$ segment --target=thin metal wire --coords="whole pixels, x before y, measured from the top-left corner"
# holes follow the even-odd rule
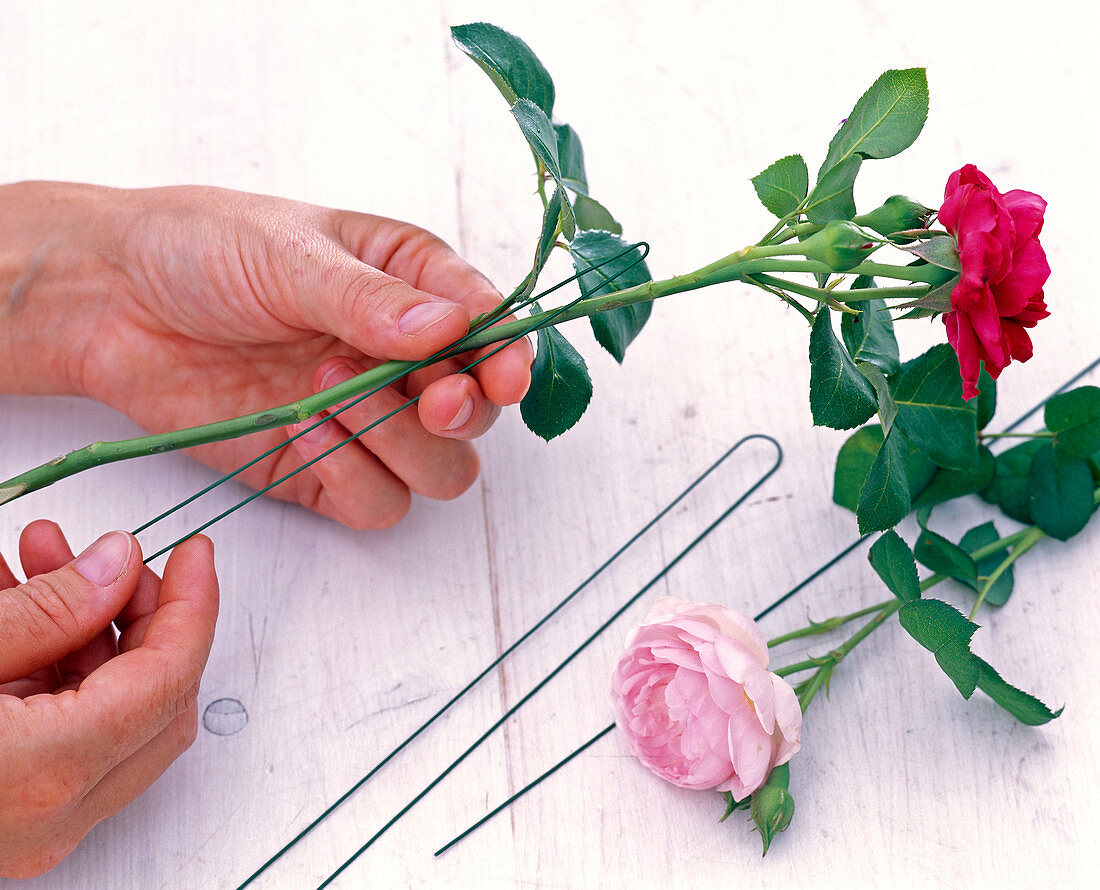
[[[612,731],[616,724],[612,723],[585,742],[537,778],[515,793],[435,852],[434,856],[439,856],[490,820],[573,759]],[[756,615],[754,620],[758,621],[789,599],[831,567],[854,551],[858,545],[870,538],[869,534],[861,537],[848,546],[801,582]],[[1043,408],[1049,399],[1062,392],[1100,366],[1100,356],[1050,393],[1047,397],[1004,428],[1005,432],[1013,430]]]
[[[491,316],[482,324],[473,328],[456,341],[417,363],[401,374],[361,394],[335,410],[331,410],[315,422],[232,471],[133,530],[135,536],[193,502],[288,445],[292,442],[390,385],[398,379],[461,351],[464,343],[470,338],[494,325],[500,318]],[[529,297],[509,307],[509,312],[520,310],[549,295],[582,276],[584,272],[578,271],[535,296]],[[622,252],[596,264],[593,268],[598,268],[624,257],[640,246],[643,242],[626,247]]]
[[[473,752],[484,741],[566,667],[578,655],[639,599],[661,580],[704,539],[777,471],[782,461],[782,448],[775,439],[764,434],[752,434],[743,438],[735,445],[734,450],[751,440],[758,439],[770,442],[776,448],[776,460],[770,468],[648,582],[634,594],[546,676],[493,723],[486,731],[397,813],[334,872],[318,886],[318,890],[328,886],[362,854]]]
[[[687,485],[678,495],[656,514],[574,589],[517,639],[389,753],[358,781],[304,828],[237,888],[243,890],[301,840],[447,711],[573,600],[630,548],[673,510],[727,460],[740,446],[739,442],[728,449],[703,472]]]
[[[418,403],[420,396],[415,396],[360,430],[261,489],[253,493],[143,560],[143,565],[150,562],[239,509],[363,435],[394,415]],[[146,529],[155,522],[174,512],[263,458],[287,445],[296,438],[335,416],[337,411],[283,442],[177,505],[141,528]],[[598,265],[626,256],[637,250],[640,255],[608,280],[620,277],[644,261],[649,252],[649,244],[643,241],[635,243],[622,252]],[[609,283],[605,281],[587,290],[583,290],[579,297],[550,312],[544,321],[547,326],[556,318]],[[484,355],[462,368],[458,373],[466,373],[486,360],[526,336],[529,332],[524,332],[506,340]],[[594,267],[588,267],[521,305],[526,305],[562,287]],[[461,346],[453,344],[442,353],[446,356]]]

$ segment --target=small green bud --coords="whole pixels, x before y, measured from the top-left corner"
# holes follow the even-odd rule
[[[788,789],[789,781],[789,767],[787,763],[774,768],[765,784],[751,795],[750,815],[760,832],[763,844],[763,855],[766,855],[773,837],[788,827],[792,819],[794,811],[794,800]]]
[[[854,222],[843,220],[834,220],[826,225],[799,245],[802,253],[807,258],[825,264],[832,272],[845,272],[860,264],[878,245]]]
[[[886,200],[880,207],[867,214],[855,217],[852,222],[869,228],[882,235],[889,236],[897,232],[926,228],[934,211],[902,195],[894,195]],[[901,241],[907,241],[912,239],[897,239]]]

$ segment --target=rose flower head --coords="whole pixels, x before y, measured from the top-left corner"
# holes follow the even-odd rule
[[[951,310],[943,315],[949,341],[960,361],[964,399],[975,397],[982,362],[994,380],[1012,360],[1027,361],[1032,355],[1032,344],[1027,330],[1049,314],[1044,301],[1043,287],[1051,271],[1038,237],[1043,226],[1046,203],[1038,194],[1016,189],[1003,194],[973,165],[967,165],[950,175],[945,191],[945,200],[939,211],[939,220],[956,239],[961,267],[960,277],[951,294]]]
[[[728,791],[741,800],[762,786],[774,767],[785,762],[799,750],[802,715],[796,695],[788,682],[767,670],[769,655],[764,637],[749,616],[721,606],[667,598],[656,603],[641,625],[632,633],[612,676],[611,689],[616,720],[633,752],[653,773],[682,788]]]

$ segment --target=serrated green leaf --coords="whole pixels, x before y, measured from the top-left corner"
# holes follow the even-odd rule
[[[969,650],[970,639],[978,626],[964,617],[958,610],[946,603],[935,599],[922,598],[908,602],[899,609],[899,621],[904,629],[921,645],[933,653],[938,663],[965,698],[970,698],[978,684],[980,671],[978,660]]]
[[[894,398],[898,408],[897,422],[908,439],[940,466],[965,470],[975,468],[978,459],[977,432],[975,409],[963,400],[958,360],[952,347],[941,343],[904,365],[894,388]]]
[[[783,217],[793,212],[807,195],[808,187],[808,171],[804,159],[799,155],[790,155],[775,162],[751,180],[758,197],[767,209],[777,217]]]
[[[539,106],[529,100],[521,98],[511,107],[511,112],[529,145],[543,167],[555,180],[558,186],[564,188],[559,157],[557,151],[557,136],[549,119]],[[568,239],[573,238],[575,231],[575,220],[570,202],[563,196],[562,202],[561,227],[563,235]]]
[[[818,310],[811,332],[809,348],[810,372],[810,405],[814,423],[837,429],[851,429],[867,421],[877,411],[877,404],[872,386],[859,371],[833,332],[830,311],[826,306]]]
[[[863,362],[857,362],[857,367],[872,386],[878,406],[877,412],[885,435],[889,435],[897,412],[897,408],[889,389],[889,385],[883,373],[876,366]]]
[[[895,430],[885,438],[872,463],[859,495],[856,509],[857,521],[860,534],[890,529],[907,515],[911,506],[907,472],[906,450]]]
[[[582,231],[591,230],[598,230],[607,231],[617,235],[622,235],[622,227],[607,209],[597,201],[584,194],[578,194],[575,199],[574,210],[578,230]]]
[[[516,301],[524,300],[533,293],[539,276],[547,261],[555,243],[560,221],[564,198],[564,191],[558,186],[552,195],[544,211],[542,226],[531,271],[527,275],[514,296]]]
[[[592,397],[592,384],[584,360],[563,335],[551,327],[539,331],[536,355],[531,371],[531,385],[520,406],[522,419],[535,434],[548,441],[572,427],[584,413]]]
[[[807,200],[805,211],[808,220],[820,226],[837,219],[851,219],[856,210],[853,192],[853,185],[860,168],[862,158],[855,154],[829,170],[818,182]]]
[[[1054,449],[1063,457],[1073,459],[1089,458],[1100,449],[1100,388],[1091,385],[1077,388],[1050,398],[1045,405],[1044,416],[1047,429],[1054,434]]]
[[[580,195],[587,195],[588,188],[582,144],[575,130],[568,124],[558,123],[552,125],[556,136],[556,146],[562,180],[567,187]]]
[[[973,588],[977,583],[978,571],[973,559],[965,550],[922,524],[922,529],[914,548],[914,556],[922,564],[934,572],[953,578]]]
[[[869,562],[890,591],[903,601],[919,599],[921,595],[920,586],[913,554],[903,539],[894,530],[888,530],[872,546],[869,553]]]
[[[928,111],[928,92],[926,75],[923,68],[901,70],[889,70],[883,73],[858,101],[850,114],[831,141],[826,158],[819,171],[819,181],[829,171],[853,157],[885,158],[896,155],[912,144],[919,134],[926,120]]]
[[[957,272],[962,271],[955,240],[951,235],[945,233],[937,237],[905,246],[899,247],[931,264],[950,271]]]
[[[452,36],[458,46],[486,72],[510,105],[523,98],[535,103],[549,118],[553,111],[555,92],[553,83],[548,72],[527,44],[519,38],[494,25],[482,22],[451,27]]]
[[[845,313],[841,320],[841,335],[850,355],[855,362],[866,362],[878,368],[884,374],[889,376],[900,371],[899,350],[891,319],[884,300],[872,299],[860,303],[858,314]]]
[[[1086,460],[1072,460],[1060,456],[1049,443],[1036,450],[1030,465],[1028,484],[1028,507],[1034,524],[1051,537],[1064,541],[1081,531],[1089,521],[1094,508],[1092,474]]]
[[[995,477],[995,459],[988,449],[981,445],[975,468],[967,470],[959,470],[941,467],[937,469],[928,486],[913,503],[915,507],[931,506],[970,494],[981,492],[987,488]]]
[[[1059,716],[1064,708],[1053,711],[1035,697],[1009,684],[986,662],[978,656],[973,656],[979,665],[978,687],[996,703],[1026,725],[1042,725]]]
[[[651,276],[637,249],[627,252],[628,244],[618,236],[606,231],[581,231],[576,236],[569,246],[581,291],[592,296],[604,296],[650,281]],[[651,310],[651,302],[641,302],[599,312],[590,317],[590,323],[597,340],[618,362],[622,362],[627,348],[648,320]]]
[[[1032,460],[1036,452],[1048,444],[1044,440],[1032,439],[1010,448],[995,457],[995,473],[989,485],[980,493],[982,498],[988,502],[997,504],[1005,515],[1023,524],[1031,524],[1029,481]]]
[[[992,522],[986,522],[967,531],[960,540],[959,546],[971,556],[978,550],[999,540],[1000,536]],[[1009,600],[1014,584],[1013,570],[1011,564],[1000,574],[987,593],[984,602],[993,606],[1002,606]],[[973,588],[976,593],[980,592],[993,572],[997,570],[1005,557],[1002,553],[990,555],[975,561],[977,572],[976,583]]]
[[[976,424],[979,431],[985,429],[994,417],[997,397],[997,383],[988,373],[983,366],[979,376],[978,387],[979,391],[976,408]]]
[[[855,432],[844,444],[838,454],[834,475],[833,499],[835,503],[856,513],[860,493],[872,464],[883,442],[882,428],[878,425],[869,425]],[[914,449],[908,442],[904,442],[907,457],[906,464],[906,475],[911,499],[916,497],[928,483],[936,468],[922,453]],[[896,428],[892,433],[904,441]]]

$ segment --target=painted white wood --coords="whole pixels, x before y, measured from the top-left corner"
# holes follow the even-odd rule
[[[1017,570],[1017,593],[1003,612],[987,614],[974,646],[1006,676],[1067,712],[1041,730],[1016,725],[979,694],[967,703],[896,625],[879,632],[835,674],[831,695],[807,714],[804,750],[793,763],[796,821],[764,861],[740,814],[720,826],[720,800],[663,786],[609,737],[443,858],[431,851],[608,722],[606,678],[628,626],[658,594],[719,601],[754,613],[855,537],[853,518],[830,503],[832,461],[844,434],[812,429],[805,400],[806,330],[795,314],[733,284],[667,301],[619,369],[575,323],[597,387],[593,409],[575,430],[546,447],[508,411],[482,445],[484,472],[474,489],[452,503],[417,502],[407,522],[384,534],[357,534],[278,502],[255,503],[214,530],[224,605],[199,705],[235,698],[248,710],[248,726],[230,737],[206,732],[150,791],[29,888],[233,887],[334,799],[741,435],[761,430],[779,438],[786,456],[780,473],[620,622],[362,857],[337,887],[986,887],[1081,886],[1094,855],[1100,800],[1096,746],[1097,532],[1035,549]],[[856,195],[866,206],[899,189],[934,205],[949,171],[973,160],[1003,186],[1035,189],[1050,201],[1044,240],[1054,271],[1047,294],[1053,315],[1035,330],[1036,359],[1003,375],[1001,416],[1007,423],[1096,355],[1100,315],[1092,273],[1100,146],[1093,101],[1099,71],[1084,4],[983,3],[905,7],[854,2],[769,4],[713,3],[150,3],[0,4],[0,175],[140,186],[194,181],[403,217],[440,233],[505,288],[522,276],[540,216],[526,152],[502,101],[481,73],[448,43],[448,25],[489,19],[525,37],[555,75],[559,112],[584,139],[592,188],[635,236],[650,239],[656,276],[685,271],[754,240],[770,225],[747,180],[779,156],[801,150],[814,168],[834,128],[869,82],[886,67],[929,66],[933,113],[917,146],[897,159],[866,163]],[[603,582],[598,584],[266,875],[262,887],[314,887],[661,565],[771,458],[758,444]],[[0,544],[10,553],[22,524],[39,515],[59,519],[80,547],[108,527],[130,527],[213,477],[180,454],[89,473],[0,509]],[[82,443],[134,434],[129,420],[79,400],[0,397],[4,477]],[[764,622],[769,634],[883,598],[881,585],[856,555]],[[938,511],[936,520],[958,530],[987,511],[978,503]],[[904,334],[910,354],[943,335],[939,326],[911,325]]]

